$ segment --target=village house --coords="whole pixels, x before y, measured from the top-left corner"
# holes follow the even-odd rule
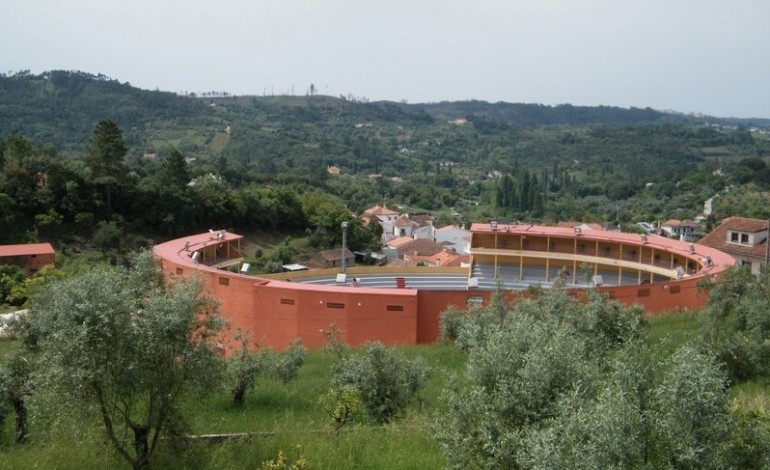
[[[398,237],[427,238],[432,238],[434,218],[427,214],[403,214],[397,218],[394,224],[393,236]]]
[[[443,246],[429,239],[416,239],[409,237],[399,237],[386,243],[386,248],[382,251],[388,259],[404,259],[404,255],[408,253],[411,256],[432,256],[445,250]]]
[[[402,258],[407,245],[413,243],[414,239],[410,237],[405,236],[390,239],[385,242],[385,246],[383,252],[386,258],[390,260]]]
[[[670,238],[674,238],[683,241],[694,241],[700,234],[697,229],[698,227],[694,221],[688,220],[683,220],[671,219],[661,224],[661,234]]]
[[[455,252],[445,250],[430,256],[413,255],[405,252],[403,258],[406,266],[449,267],[470,267],[470,255],[462,255]]]
[[[33,243],[30,244],[0,245],[0,265],[13,265],[25,270],[27,274],[34,273],[44,266],[55,263],[55,251],[50,243]]]
[[[352,266],[355,261],[355,254],[345,247],[344,254],[341,248],[327,250],[321,251],[317,254],[316,258],[324,268],[333,268],[341,266],[344,257],[346,266]]]
[[[443,246],[448,250],[463,254],[469,253],[470,241],[471,232],[455,225],[447,225],[449,226],[442,227],[433,231],[433,240]]]
[[[387,241],[394,238],[394,223],[399,218],[400,214],[397,212],[389,209],[385,206],[375,206],[362,212],[361,218],[366,226],[367,225],[376,219],[383,228],[383,241]]]
[[[698,243],[721,251],[729,254],[735,258],[738,265],[750,267],[752,273],[759,274],[762,265],[767,265],[770,254],[768,242],[768,221],[741,217],[730,217],[723,220],[717,228],[702,238]]]

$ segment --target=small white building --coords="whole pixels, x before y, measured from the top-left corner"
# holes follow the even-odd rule
[[[437,229],[435,229],[433,233],[433,240],[443,246],[447,249],[460,254],[469,254],[471,232],[455,225],[450,225]]]
[[[394,223],[394,228],[393,235],[396,237],[402,237],[423,238],[432,239],[434,218],[427,214],[402,214]]]
[[[697,229],[698,227],[694,221],[688,220],[669,219],[661,225],[661,230],[663,234],[670,238],[675,238],[684,241],[693,241],[698,238],[700,234]]]

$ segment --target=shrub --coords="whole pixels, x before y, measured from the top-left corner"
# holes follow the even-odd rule
[[[358,390],[368,416],[379,424],[387,423],[403,415],[407,406],[414,400],[429,376],[429,368],[424,358],[409,359],[394,349],[387,348],[379,342],[366,344],[363,354],[346,357],[335,366],[332,382],[334,388],[352,387]]]
[[[455,306],[451,305],[449,308],[440,314],[439,325],[440,336],[443,341],[453,341],[457,340],[461,328],[463,324],[463,317],[465,313],[461,311]]]

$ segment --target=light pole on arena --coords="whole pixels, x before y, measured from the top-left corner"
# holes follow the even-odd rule
[[[346,258],[347,233],[348,225],[349,225],[347,221],[343,221],[341,224],[342,232],[342,273],[346,275],[346,269],[347,265]]]

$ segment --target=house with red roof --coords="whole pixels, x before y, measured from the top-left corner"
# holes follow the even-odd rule
[[[433,226],[434,218],[427,214],[403,214],[396,219],[394,223],[393,235],[397,237],[428,238],[432,238]]]
[[[323,266],[323,267],[330,268],[341,266],[344,258],[346,266],[352,266],[355,261],[355,255],[349,249],[345,248],[344,251],[340,248],[325,250],[319,252],[316,258]]]
[[[401,214],[388,208],[385,206],[375,205],[375,206],[366,210],[361,214],[361,218],[366,226],[376,220],[383,228],[383,233],[382,237],[384,241],[386,241],[394,237],[394,224]]]
[[[444,246],[429,239],[419,238],[421,239],[415,239],[408,237],[400,237],[388,242],[384,251],[385,256],[389,259],[403,259],[407,253],[411,256],[432,256],[445,250]]]
[[[750,266],[752,273],[759,274],[761,265],[767,265],[770,258],[770,245],[768,245],[768,230],[770,222],[766,220],[755,219],[740,217],[730,217],[723,220],[717,228],[702,238],[698,243],[721,251],[730,254],[735,258],[738,265]]]
[[[44,266],[55,263],[55,251],[50,243],[32,243],[30,244],[0,245],[0,265],[11,265],[20,267],[30,274],[35,272]]]
[[[404,253],[404,257],[405,265],[410,266],[417,266],[421,265],[433,267],[470,267],[470,255],[462,255],[452,251],[445,250],[433,255],[427,256],[413,255],[408,253]]]

